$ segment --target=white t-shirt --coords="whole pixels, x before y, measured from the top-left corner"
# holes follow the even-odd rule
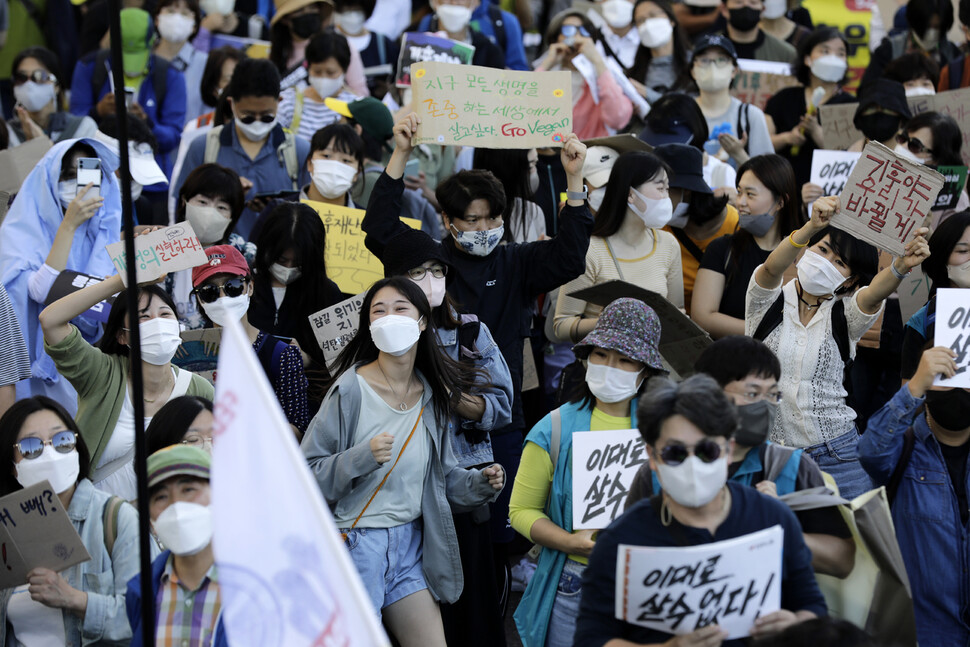
[[[63,613],[61,609],[52,608],[32,600],[28,591],[28,585],[24,584],[15,588],[8,602],[6,613],[8,622],[13,626],[13,639],[12,644],[16,647],[64,647],[66,640]]]

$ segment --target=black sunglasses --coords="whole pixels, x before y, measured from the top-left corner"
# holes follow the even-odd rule
[[[13,83],[16,87],[28,81],[33,81],[36,83],[56,82],[56,77],[52,74],[42,69],[36,69],[29,74],[18,71],[13,72]]]
[[[899,132],[896,137],[898,143],[907,146],[910,152],[916,155],[926,154],[933,155],[934,153],[931,149],[927,148],[919,139],[911,137],[906,132]]]
[[[664,463],[671,466],[675,466],[679,465],[685,461],[691,453],[705,463],[711,463],[720,457],[722,450],[721,446],[713,440],[706,439],[699,442],[691,449],[682,444],[676,443],[665,446],[660,452],[660,457]]]
[[[50,444],[57,453],[67,454],[71,452],[76,448],[77,437],[75,433],[71,431],[61,431],[54,434],[50,441],[44,441],[35,437],[26,437],[16,442],[13,446],[20,452],[24,459],[30,460],[35,459],[41,456],[44,450],[45,445]]]
[[[276,119],[276,115],[264,114],[257,117],[253,115],[249,115],[242,117],[236,117],[240,122],[244,124],[251,124],[258,120],[264,123],[272,123]]]
[[[244,277],[238,277],[227,280],[221,287],[214,284],[205,284],[193,290],[202,303],[211,303],[217,300],[220,296],[220,292],[231,298],[237,297],[243,294],[247,288],[247,279]]]

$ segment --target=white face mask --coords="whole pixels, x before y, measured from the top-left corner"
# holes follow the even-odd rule
[[[237,322],[241,321],[248,311],[250,303],[250,298],[248,294],[244,294],[236,297],[232,297],[224,296],[211,303],[202,303],[202,308],[208,318],[217,325],[224,327],[233,321]]]
[[[589,191],[587,201],[590,207],[598,212],[605,196],[606,186],[603,186]]]
[[[342,74],[336,78],[309,76],[309,83],[321,98],[325,98],[333,96],[341,89],[344,84],[344,75]]]
[[[37,83],[31,80],[29,80],[19,86],[14,86],[13,91],[16,101],[22,105],[29,113],[37,112],[56,99],[55,87],[53,83]]]
[[[712,92],[724,90],[730,87],[734,70],[733,66],[729,65],[723,68],[719,68],[713,65],[706,67],[695,66],[693,69],[694,79],[697,84],[699,89],[706,92]]]
[[[27,488],[47,480],[51,483],[52,487],[58,495],[77,483],[79,472],[79,455],[76,449],[68,453],[60,453],[54,450],[52,446],[46,444],[40,457],[33,459],[24,459],[19,463],[15,465],[16,473],[16,479],[23,487]]]
[[[284,285],[288,285],[301,277],[301,268],[297,267],[285,267],[277,263],[273,263],[269,269],[271,273],[278,281]]]
[[[673,211],[672,217],[668,224],[672,227],[681,228],[685,227],[689,220],[689,217],[687,212],[689,208],[689,203],[681,201]]]
[[[336,13],[334,19],[336,25],[340,30],[349,35],[358,35],[363,31],[366,18],[364,12],[360,11],[347,11],[349,12]]]
[[[787,0],[764,0],[764,9],[762,13],[762,17],[768,19],[776,19],[784,16],[787,12]]]
[[[601,12],[608,25],[615,29],[621,29],[631,24],[632,20],[634,4],[626,0],[607,0],[601,4]]]
[[[209,507],[186,501],[176,501],[170,505],[151,523],[161,544],[175,555],[183,556],[196,554],[210,544],[213,533],[213,521],[211,511]]]
[[[453,237],[462,250],[472,255],[485,257],[490,254],[499,244],[504,234],[504,225],[493,229],[482,231],[460,231],[452,225],[451,227]]]
[[[924,164],[924,161],[920,159],[908,149],[908,147],[902,144],[897,143],[893,152],[897,155],[907,160],[917,164]]]
[[[938,47],[940,38],[940,30],[935,28],[928,28],[922,38],[918,40],[927,51],[932,51]]]
[[[394,356],[400,356],[405,354],[418,342],[421,332],[419,325],[419,321],[405,315],[386,315],[371,322],[370,329],[372,339],[379,350]]]
[[[139,328],[142,360],[150,364],[160,366],[168,364],[171,360],[181,343],[180,330],[180,325],[177,319],[157,317],[140,323]]]
[[[234,12],[235,0],[200,0],[200,9],[206,14],[227,15]]]
[[[662,46],[670,42],[673,32],[673,26],[668,18],[664,17],[649,18],[640,25],[639,24],[638,31],[641,42],[646,48],[654,48]]]
[[[813,296],[824,296],[833,294],[847,279],[841,273],[837,267],[825,258],[811,250],[807,250],[796,265],[798,282],[803,291]]]
[[[273,121],[269,123],[262,122],[258,119],[249,124],[243,123],[233,112],[236,126],[249,141],[256,142],[263,140],[273,129],[277,125],[278,116],[274,115]]]
[[[77,182],[75,178],[70,180],[62,181],[58,183],[58,197],[62,209],[66,210],[70,204],[75,199],[77,192]]]
[[[724,458],[719,458],[710,463],[705,463],[695,456],[691,455],[682,463],[675,466],[667,465],[660,460],[656,460],[657,474],[664,492],[680,505],[691,508],[698,508],[712,501],[725,484],[728,476],[728,461]]]
[[[344,195],[350,190],[356,177],[357,170],[344,163],[334,160],[312,160],[313,168],[312,179],[315,187],[325,198],[334,199]]]
[[[174,43],[180,43],[188,40],[195,28],[195,22],[194,18],[180,13],[167,13],[165,14],[159,14],[157,18],[157,26],[159,33],[164,40]]]
[[[439,278],[434,277],[429,270],[422,279],[418,281],[412,281],[418,285],[424,292],[432,308],[436,308],[442,304],[446,291],[446,277]]]
[[[829,54],[820,57],[811,62],[811,70],[812,74],[822,81],[835,83],[841,81],[845,75],[847,68],[847,61],[844,59],[835,55]]]
[[[537,171],[532,171],[530,174],[529,183],[530,195],[534,195],[539,187],[540,179]]]
[[[923,86],[916,87],[906,88],[905,92],[905,96],[909,97],[926,96],[935,95],[936,93],[934,89]]]
[[[222,240],[230,221],[213,206],[200,206],[187,203],[185,210],[185,217],[202,244],[208,246]]]
[[[638,388],[638,380],[640,373],[627,371],[602,364],[595,364],[588,361],[585,380],[594,397],[605,403],[614,403],[631,398],[636,395]]]
[[[970,261],[957,266],[951,265],[947,265],[947,272],[949,280],[957,287],[962,288],[970,288]]]
[[[435,11],[441,26],[446,31],[452,33],[457,33],[463,31],[470,21],[472,13],[471,9],[467,7],[454,5],[439,5]]]
[[[649,228],[661,228],[670,222],[673,215],[673,209],[671,200],[669,198],[653,199],[647,197],[635,189],[631,188],[631,190],[639,200],[645,203],[645,207],[642,211],[633,200],[628,201],[628,208],[639,217],[643,220],[644,224]]]

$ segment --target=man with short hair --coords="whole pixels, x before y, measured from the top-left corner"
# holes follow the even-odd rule
[[[792,45],[769,34],[760,28],[759,24],[764,7],[764,0],[722,0],[720,11],[722,16],[727,20],[726,28],[722,33],[728,37],[734,45],[738,58],[780,62],[794,65],[796,57],[796,50]]]

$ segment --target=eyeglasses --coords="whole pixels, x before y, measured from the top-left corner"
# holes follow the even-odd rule
[[[902,145],[906,145],[911,153],[915,155],[920,155],[924,154],[933,155],[934,151],[926,147],[919,139],[911,137],[906,132],[899,132],[896,137],[897,142]]]
[[[186,445],[194,447],[208,451],[212,449],[212,445],[213,441],[211,437],[203,436],[197,433],[189,432],[180,443]]]
[[[434,278],[440,279],[445,277],[447,273],[447,267],[442,265],[435,265],[430,268],[427,268],[422,266],[414,268],[408,271],[408,274],[411,279],[415,281],[421,281],[429,271]]]
[[[54,434],[50,441],[44,441],[35,437],[27,437],[18,441],[13,445],[20,453],[24,459],[30,460],[35,459],[41,456],[44,450],[44,445],[51,445],[56,452],[66,454],[71,452],[76,448],[77,436],[73,431],[61,431]]]
[[[782,394],[780,391],[762,392],[748,390],[743,392],[730,391],[728,392],[739,398],[743,404],[752,404],[759,401],[764,400],[777,404],[781,402],[782,398]]]
[[[272,123],[276,118],[276,114],[263,114],[257,117],[256,115],[236,116],[236,119],[240,122],[248,125],[253,123],[258,120],[264,123]]]
[[[203,303],[211,303],[217,300],[222,293],[231,298],[237,297],[243,294],[247,290],[248,280],[244,277],[236,277],[226,281],[221,287],[214,284],[206,284],[194,289],[193,291]]]
[[[13,83],[16,87],[28,81],[33,81],[37,83],[56,82],[57,80],[54,75],[42,69],[36,69],[29,74],[18,71],[13,72]]]
[[[716,58],[697,58],[694,62],[698,67],[705,68],[709,67],[713,65],[718,68],[723,68],[728,66],[732,61],[732,59],[725,57],[718,57]]]
[[[667,445],[660,452],[660,456],[663,462],[670,466],[675,466],[679,465],[685,461],[691,453],[705,463],[711,463],[720,457],[722,450],[721,446],[713,440],[705,439],[696,444],[693,448],[689,448],[683,444],[677,443]]]
[[[571,25],[562,25],[560,31],[560,32],[565,38],[575,37],[577,33],[585,37],[589,37],[590,35],[587,29],[583,26]]]

